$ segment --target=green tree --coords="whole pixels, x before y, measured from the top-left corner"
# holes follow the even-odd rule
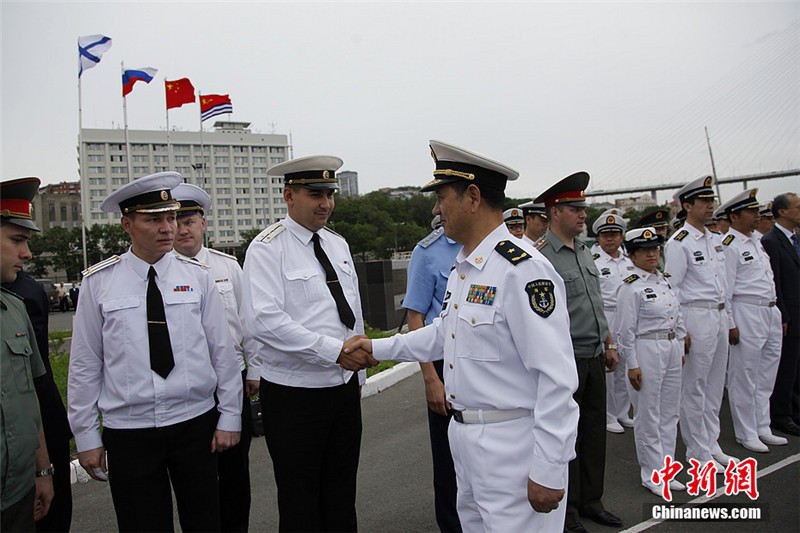
[[[240,264],[240,265],[244,263],[246,252],[249,245],[252,241],[262,230],[261,228],[251,228],[253,229],[242,231],[240,232],[241,242],[241,246],[236,253],[236,256]]]

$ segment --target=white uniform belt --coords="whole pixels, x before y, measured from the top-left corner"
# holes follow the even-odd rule
[[[636,339],[664,340],[671,340],[676,337],[676,333],[673,331],[659,331],[640,335],[636,335]]]
[[[765,299],[756,297],[741,295],[735,295],[732,299],[733,301],[738,302],[767,307],[773,307],[777,304],[775,300]]]
[[[527,409],[519,408],[518,409],[502,410],[491,410],[471,409],[453,412],[453,418],[458,422],[466,424],[484,424],[501,422],[526,417],[531,415],[531,411]]]
[[[722,310],[725,308],[725,304],[716,302],[706,301],[695,301],[691,302],[687,302],[680,304],[687,307],[714,309]]]

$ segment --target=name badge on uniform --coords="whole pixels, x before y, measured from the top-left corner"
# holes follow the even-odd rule
[[[450,291],[446,291],[445,297],[444,297],[442,306],[442,310],[443,312],[446,308],[448,304],[448,301],[451,295],[451,293]]]
[[[173,290],[173,292],[193,292],[193,288],[189,285],[177,285]]]
[[[704,257],[701,251],[695,251],[693,255],[694,255],[694,260],[697,261],[703,261],[704,259]]]
[[[492,286],[471,284],[466,299],[467,302],[485,305],[493,305],[493,303],[496,291],[496,287]]]
[[[601,274],[604,275],[609,275],[611,274],[611,270],[608,268],[604,268],[601,270]]]

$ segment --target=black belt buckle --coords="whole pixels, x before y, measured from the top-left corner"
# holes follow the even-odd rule
[[[458,422],[464,424],[462,411],[457,410],[453,410],[452,412],[453,416],[454,419]]]

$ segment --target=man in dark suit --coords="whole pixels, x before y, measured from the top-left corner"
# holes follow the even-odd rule
[[[72,517],[72,503],[70,469],[70,441],[72,437],[64,405],[54,380],[49,355],[48,330],[48,298],[42,286],[21,270],[14,282],[4,282],[2,286],[23,298],[26,309],[36,334],[36,341],[47,374],[34,379],[34,384],[39,401],[43,428],[49,456],[54,468],[53,478],[54,496],[49,513],[35,524],[37,533],[53,531],[69,531]]]
[[[783,344],[777,377],[770,401],[771,419],[772,427],[789,435],[800,436],[800,394],[797,389],[800,385],[800,237],[797,230],[800,225],[800,197],[792,193],[777,195],[773,202],[772,209],[775,219],[775,225],[762,239],[762,244],[769,255],[775,281],[778,306],[782,316]]]

